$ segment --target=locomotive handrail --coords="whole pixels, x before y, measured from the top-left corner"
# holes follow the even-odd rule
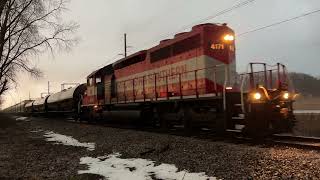
[[[248,73],[240,73],[239,76],[242,76],[250,74],[251,73],[246,72]],[[254,71],[256,72],[252,72],[255,74],[265,72],[263,71]],[[276,69],[268,69],[267,71],[273,70],[272,71],[278,70]]]
[[[180,74],[184,74],[196,71],[206,70],[207,69],[211,69],[217,67],[224,66],[224,64],[218,64],[220,65],[216,65],[209,67],[205,68],[201,68],[193,70],[187,71],[181,73],[177,73],[161,76],[157,76],[157,78],[165,78],[166,76],[170,77],[171,76],[175,76]],[[161,73],[152,73],[154,74],[150,74],[134,78],[121,81],[119,81],[119,83],[129,81],[140,78],[150,76],[154,76],[155,74],[157,75]]]
[[[244,103],[244,82],[247,81],[248,75],[250,76],[250,88],[251,90],[255,88],[256,88],[254,79],[254,75],[257,74],[264,73],[264,87],[272,89],[273,85],[273,72],[277,73],[278,88],[280,88],[280,84],[283,80],[284,81],[288,83],[288,85],[294,86],[293,85],[287,71],[286,66],[280,63],[278,63],[274,65],[267,65],[266,63],[262,63],[256,62],[257,63],[252,63],[248,64],[247,68],[247,72],[239,74],[240,77],[242,77],[241,85],[240,89],[241,97],[241,103],[242,111],[245,112]],[[257,65],[256,64],[264,66],[264,70],[260,71],[254,71],[253,65]],[[248,72],[249,68],[250,65],[250,71],[252,72]],[[272,67],[270,69],[266,68],[268,67]],[[269,76],[268,78],[268,74],[269,72]]]
[[[135,83],[136,80],[142,79],[142,83],[143,89],[142,91],[143,95],[143,101],[146,101],[146,92],[145,85],[146,77],[154,76],[154,96],[155,100],[158,100],[157,80],[162,79],[160,80],[165,80],[166,92],[165,98],[169,99],[170,98],[169,93],[169,85],[168,78],[176,76],[178,79],[179,91],[180,99],[183,99],[182,81],[181,77],[186,74],[190,73],[194,73],[195,88],[191,88],[187,90],[194,90],[196,98],[199,98],[199,90],[204,88],[199,88],[198,83],[198,71],[207,70],[207,69],[211,69],[213,70],[214,90],[214,91],[217,95],[217,90],[218,90],[217,86],[216,77],[216,68],[219,67],[224,66],[225,76],[223,87],[223,95],[224,99],[225,99],[226,94],[225,89],[227,85],[228,78],[226,77],[228,76],[227,67],[225,64],[221,64],[212,66],[209,67],[196,69],[178,73],[175,73],[163,75],[160,76],[160,73],[149,74],[147,75],[136,77],[129,79],[121,81],[116,82],[116,87],[117,87],[123,83],[123,93],[121,93],[124,99],[119,100],[119,96],[118,94],[116,98],[117,103],[124,100],[125,104],[127,101],[127,89],[126,85],[128,82],[132,82],[132,92],[133,102],[137,101],[136,100]],[[225,100],[224,101],[224,108],[226,108],[226,104]],[[112,101],[111,97],[110,102]]]

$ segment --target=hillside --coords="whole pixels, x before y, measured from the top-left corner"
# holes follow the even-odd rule
[[[320,96],[320,79],[304,73],[299,73],[293,72],[295,73],[290,73],[290,77],[292,81],[297,92],[304,96]]]

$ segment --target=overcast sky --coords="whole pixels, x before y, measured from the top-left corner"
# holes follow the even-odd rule
[[[33,60],[44,73],[44,77],[36,80],[31,78],[26,74],[21,74],[18,87],[10,91],[5,98],[5,107],[28,98],[30,93],[32,98],[38,98],[41,92],[47,92],[47,81],[50,81],[50,92],[60,91],[62,82],[85,82],[86,76],[96,69],[115,60],[111,58],[118,54],[123,52],[123,33],[128,33],[128,44],[133,47],[131,53],[151,47],[157,44],[160,39],[169,38],[164,35],[175,33],[183,27],[215,14],[220,11],[229,8],[243,0],[145,0],[72,0],[69,6],[69,11],[63,16],[67,20],[76,21],[80,26],[77,34],[81,39],[80,43],[70,52],[66,53],[62,52],[52,57],[48,54]],[[307,73],[319,76],[320,36],[320,12],[288,23],[239,37],[236,42],[237,48],[237,70],[243,72],[249,61],[263,61],[271,64],[279,61],[288,65],[288,70]],[[256,2],[206,22],[217,23],[227,23],[238,34],[266,25],[297,16],[310,11],[320,9],[320,0],[256,0]]]

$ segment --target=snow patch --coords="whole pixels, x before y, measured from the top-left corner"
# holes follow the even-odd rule
[[[44,131],[41,129],[37,129],[39,130],[35,130],[29,131],[32,133],[36,133]]]
[[[44,133],[44,136],[47,138],[46,141],[55,142],[57,143],[55,144],[61,144],[69,146],[85,147],[88,149],[86,150],[93,151],[95,148],[95,143],[82,143],[70,136],[68,136],[60,134],[55,133],[51,131]]]
[[[27,121],[25,122],[31,121],[27,119],[29,118],[27,117],[18,117],[17,116],[16,121]]]
[[[209,177],[202,172],[200,173],[190,173],[184,170],[179,172],[178,169],[175,165],[165,164],[155,165],[154,161],[138,158],[124,159],[120,158],[121,154],[115,153],[110,155],[96,158],[88,157],[84,157],[80,159],[80,164],[84,164],[88,165],[88,170],[82,170],[78,171],[78,174],[85,174],[85,173],[101,175],[110,180],[124,180],[128,179],[133,180],[140,180],[165,179],[169,179],[199,180],[215,180],[215,177]]]

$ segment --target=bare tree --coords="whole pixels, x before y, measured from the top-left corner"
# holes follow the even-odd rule
[[[74,31],[77,29],[77,24],[72,22],[64,22],[61,17],[61,13],[66,10],[66,5],[68,4],[68,0],[0,0],[0,83],[0,96],[6,91],[7,91],[12,83],[16,83],[16,75],[20,72],[27,72],[36,77],[41,76],[41,71],[35,67],[32,66],[31,59],[42,53],[49,51],[54,54],[55,50],[71,48],[76,42],[76,40],[73,36]]]

